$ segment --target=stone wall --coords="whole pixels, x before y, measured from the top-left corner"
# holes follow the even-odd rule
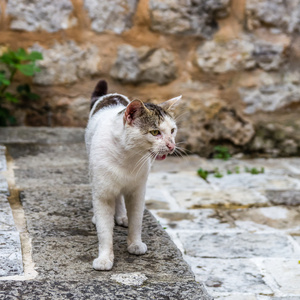
[[[9,47],[15,49],[21,47],[42,52],[44,57],[40,64],[41,72],[33,78],[33,91],[43,96],[39,102],[25,103],[12,110],[19,124],[38,126],[86,126],[89,107],[89,96],[100,77],[109,81],[109,91],[124,93],[132,99],[136,98],[157,103],[177,95],[183,94],[183,101],[177,112],[180,129],[178,138],[188,150],[206,156],[210,156],[214,145],[226,144],[233,153],[242,152],[274,156],[300,155],[300,34],[300,0],[287,1],[279,0],[116,0],[0,0],[0,52]]]

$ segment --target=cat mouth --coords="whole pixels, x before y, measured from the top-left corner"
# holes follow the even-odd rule
[[[156,160],[162,160],[166,159],[167,155],[166,154],[164,155],[158,155],[156,158]]]
[[[150,151],[153,156],[154,158],[155,156],[155,160],[162,160],[166,159],[166,158],[168,154],[159,155],[151,151]]]

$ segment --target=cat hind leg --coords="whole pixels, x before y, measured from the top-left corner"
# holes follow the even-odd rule
[[[115,216],[115,220],[116,224],[121,226],[128,227],[128,220],[127,213],[125,205],[124,198],[122,195],[119,195],[116,199]]]

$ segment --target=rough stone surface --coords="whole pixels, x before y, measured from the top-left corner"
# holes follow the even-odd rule
[[[242,99],[246,104],[247,106],[244,111],[248,114],[252,114],[258,111],[266,111],[268,112],[275,111],[288,105],[299,102],[300,98],[300,86],[299,73],[295,72],[293,73],[285,73],[282,77],[278,76],[273,76],[262,74],[260,77],[261,79],[257,87],[247,88],[241,88],[240,92]]]
[[[299,259],[268,259],[263,262],[264,266],[268,272],[270,272],[275,279],[279,286],[280,291],[285,294],[289,294],[300,295],[300,286],[299,284],[300,280],[300,276]]]
[[[1,267],[0,272],[0,277],[4,276],[21,275],[23,272],[22,257],[20,240],[19,233],[15,231],[0,231],[0,263]]]
[[[16,231],[16,230],[12,213],[11,208],[8,201],[6,196],[0,194],[0,217],[1,215],[0,222],[0,232],[5,231]]]
[[[35,31],[44,30],[50,32],[54,32],[74,26],[78,22],[71,14],[73,10],[73,6],[71,0],[61,0],[57,1],[45,0],[35,0],[31,1],[25,0],[8,0],[6,12],[12,19],[10,26],[12,29],[30,31]]]
[[[254,294],[256,293],[267,294],[272,294],[272,290],[268,286],[259,270],[254,263],[249,260],[243,259],[234,260],[230,259],[221,260],[219,259],[214,259],[196,260],[192,258],[188,258],[189,263],[193,266],[193,270],[195,273],[197,280],[204,282],[209,292],[212,292],[217,289],[219,293],[223,292],[232,293],[246,293],[250,292]],[[244,295],[240,295],[241,299],[245,299]]]
[[[177,67],[176,67],[173,53],[164,49],[157,49],[144,46],[139,48],[135,48],[129,45],[123,45],[118,47],[118,55],[110,73],[112,77],[126,83],[136,83],[145,81],[148,82],[155,82],[159,84],[165,84],[175,79]]]
[[[49,50],[36,43],[31,49],[32,50],[41,52],[43,55],[43,59],[37,63],[41,70],[38,74],[34,76],[34,82],[43,85],[51,85],[73,83],[83,77],[97,74],[99,71],[100,58],[98,52],[98,48],[92,44],[87,44],[82,47],[78,46],[74,41],[69,41],[61,44],[55,43]]]
[[[252,52],[254,51],[255,47],[252,43],[242,39],[236,39],[228,42],[224,42],[206,41],[203,45],[198,47],[196,54],[196,61],[201,70],[205,72],[219,73],[223,73],[231,71],[235,71],[243,69],[250,69],[254,67],[256,63],[252,56]]]
[[[6,147],[5,147],[1,145],[0,146],[0,172],[2,172],[6,170],[6,159],[5,155],[6,153]]]
[[[285,31],[290,32],[299,31],[300,25],[300,17],[299,0],[293,1],[275,0],[277,1],[269,0],[248,0],[246,3],[247,25],[248,29],[254,29],[258,27],[264,26],[269,27],[275,32],[281,31]]]
[[[264,41],[254,40],[245,36],[240,39],[236,39],[227,41],[208,41],[198,47],[196,54],[196,62],[198,66],[203,72],[216,73],[218,74],[233,71],[247,70],[259,67],[267,71],[278,70],[284,61],[284,46],[280,44],[274,44]]]
[[[179,34],[200,36],[204,38],[211,38],[218,28],[217,21],[218,18],[228,17],[230,0],[225,0],[217,1],[213,0],[209,1],[187,1],[183,2],[178,0],[174,1],[160,0],[150,0],[149,4],[151,21],[151,29],[162,33],[171,34]]]
[[[298,190],[282,190],[280,191],[268,191],[267,194],[268,199],[274,204],[277,205],[298,206],[300,205],[300,191]]]
[[[84,6],[88,13],[92,21],[92,29],[98,32],[111,31],[120,34],[132,26],[132,19],[136,9],[137,4],[137,0],[115,0],[107,2],[107,1],[88,0],[84,0]]]

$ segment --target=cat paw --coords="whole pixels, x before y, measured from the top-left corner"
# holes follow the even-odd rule
[[[130,245],[129,245],[127,249],[129,253],[137,255],[141,255],[146,253],[147,249],[147,247],[145,243],[141,242],[137,243],[133,243]]]
[[[92,222],[95,226],[96,224],[96,219],[94,215],[92,218]]]
[[[128,218],[125,216],[126,217],[122,216],[121,217],[117,217],[115,218],[116,224],[121,226],[128,227]]]
[[[103,271],[107,270],[111,270],[113,266],[113,261],[107,258],[101,258],[97,257],[93,262],[93,268],[96,270]]]

